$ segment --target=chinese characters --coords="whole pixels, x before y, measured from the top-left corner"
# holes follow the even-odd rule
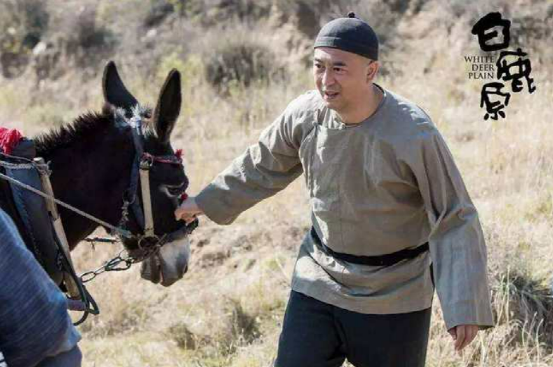
[[[501,15],[498,11],[494,13],[490,13],[481,18],[472,28],[472,34],[477,35],[480,47],[482,50],[487,52],[500,50],[509,47],[510,39],[510,29],[511,21],[509,20],[502,19]],[[501,28],[502,36],[503,39],[496,43],[490,43],[487,41],[498,40],[498,32],[494,28]]]
[[[497,120],[501,117],[505,119],[506,115],[503,110],[508,106],[512,93],[518,93],[524,90],[525,85],[531,95],[537,89],[531,76],[531,62],[527,57],[528,55],[519,48],[515,51],[506,50],[510,44],[510,30],[511,20],[503,19],[499,11],[485,15],[472,27],[472,34],[477,35],[479,44],[482,51],[489,52],[502,50],[495,64],[497,71],[496,77],[497,81],[487,83],[482,87],[480,107],[486,109],[484,120],[490,119]],[[502,91],[505,86],[504,82],[510,82],[510,90]]]

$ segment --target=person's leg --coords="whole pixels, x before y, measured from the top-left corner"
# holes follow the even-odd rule
[[[341,309],[339,319],[345,338],[347,359],[356,367],[424,367],[425,363],[429,333],[431,313],[431,308],[405,314],[369,315],[361,314]]]
[[[337,331],[334,313],[335,307],[324,303],[292,290],[284,318],[283,327],[279,342],[277,357],[274,367],[340,367],[346,358],[342,347],[343,345]]]
[[[59,354],[55,356],[49,357],[40,362],[36,367],[80,367],[82,360],[82,355],[80,350],[78,346],[76,346],[69,351]]]

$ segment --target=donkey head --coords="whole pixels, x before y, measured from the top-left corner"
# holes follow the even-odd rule
[[[178,207],[180,195],[184,193],[189,183],[180,158],[180,152],[176,152],[171,145],[171,133],[177,121],[182,102],[180,73],[176,70],[171,70],[161,90],[155,109],[152,111],[142,108],[139,103],[126,88],[121,79],[114,63],[110,62],[104,70],[103,91],[107,109],[112,110],[115,119],[119,118],[124,130],[134,139],[134,145],[139,155],[141,149],[146,156],[152,157],[149,175],[151,202],[155,235],[160,238],[181,229],[185,226],[184,222],[175,220],[174,211]],[[147,279],[166,286],[170,285],[183,276],[187,269],[189,256],[189,242],[186,237],[163,245],[155,260],[146,260],[142,265],[142,276]],[[129,209],[127,218],[122,217],[122,225],[134,234],[139,235],[144,233],[143,224],[136,213]],[[143,251],[144,243],[140,243],[136,238],[122,240],[132,257]],[[134,198],[126,198],[130,201],[137,200],[144,206],[140,185],[136,188]],[[133,131],[138,125],[142,133],[132,137]],[[136,160],[130,164],[138,164]]]

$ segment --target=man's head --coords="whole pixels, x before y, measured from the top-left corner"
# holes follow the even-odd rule
[[[346,113],[366,102],[367,95],[372,89],[372,83],[379,67],[378,58],[378,39],[375,33],[367,23],[355,17],[354,13],[350,13],[347,18],[338,18],[326,24],[319,33],[314,44],[314,55],[313,72],[316,85],[328,107],[340,113]]]

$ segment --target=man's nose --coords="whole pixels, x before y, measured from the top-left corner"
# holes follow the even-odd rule
[[[325,70],[322,76],[322,84],[325,86],[329,86],[333,84],[334,84],[335,80],[333,74],[332,76],[332,72],[327,69],[328,70]]]

